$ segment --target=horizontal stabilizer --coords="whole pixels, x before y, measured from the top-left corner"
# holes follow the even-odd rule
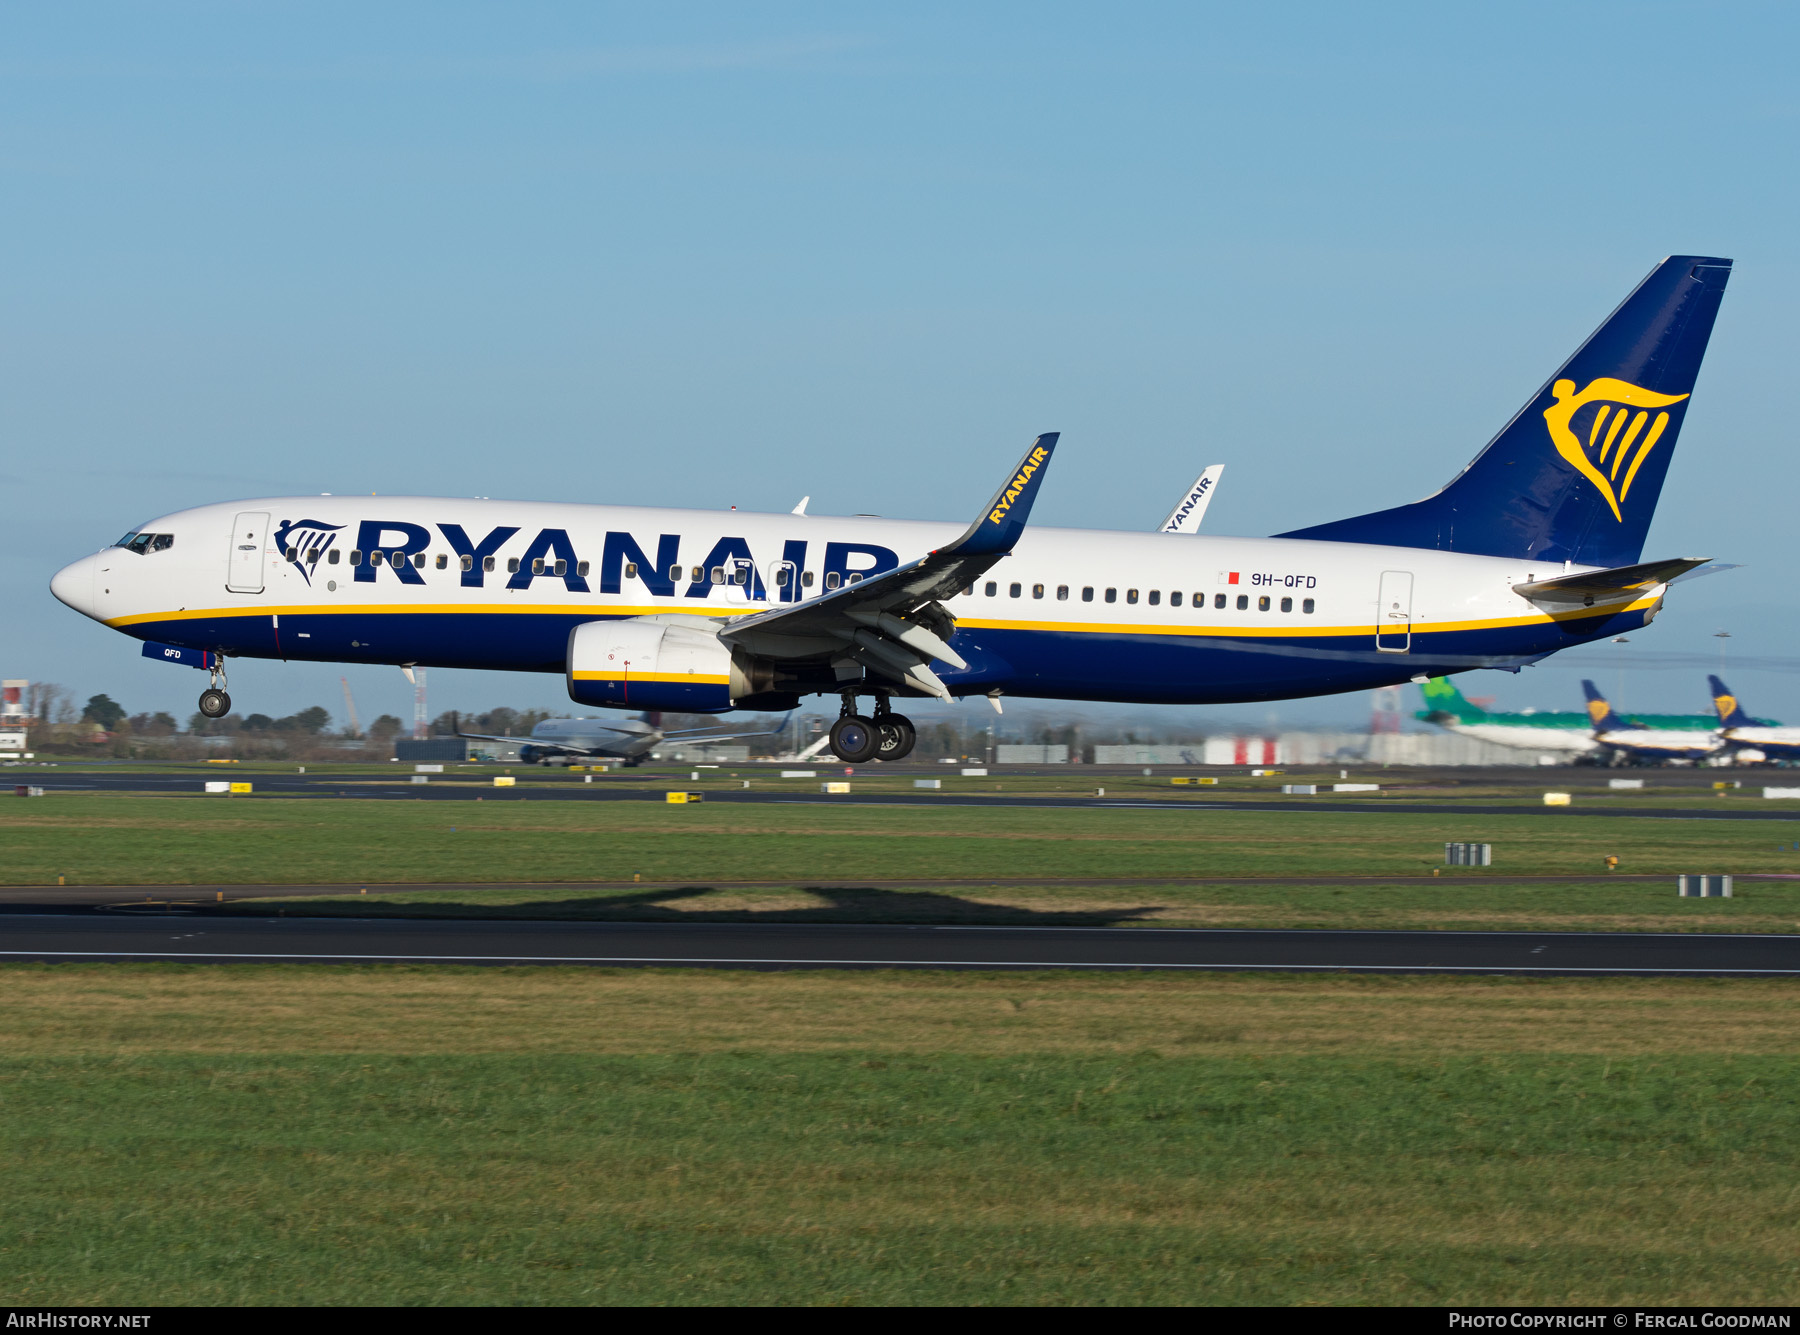
[[[1599,602],[1628,601],[1655,587],[1707,563],[1710,558],[1680,558],[1581,573],[1515,584],[1514,591],[1534,601],[1593,604]]]

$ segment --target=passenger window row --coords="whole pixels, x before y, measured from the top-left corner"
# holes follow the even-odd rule
[[[366,558],[370,566],[390,565],[395,568],[402,568],[410,562],[405,552],[372,551],[367,554],[352,548],[345,563],[353,567],[361,566]],[[568,561],[561,559],[550,561],[535,558],[532,562],[532,574],[566,576],[568,572]],[[304,560],[309,564],[316,564],[323,558],[327,565],[339,565],[341,554],[338,549],[313,549],[305,553]],[[428,557],[423,552],[411,554],[410,563],[416,569],[425,569]],[[474,569],[474,558],[468,555],[458,557],[458,568],[465,573]],[[449,569],[449,556],[439,553],[431,562],[437,570]],[[590,562],[580,560],[575,567],[576,576],[585,578],[590,572]],[[486,556],[481,560],[484,573],[493,573],[496,567],[496,557]],[[284,555],[290,562],[302,559],[298,548],[288,547]],[[507,563],[507,573],[518,573],[521,563],[519,558],[510,558]]]
[[[750,582],[750,568],[744,564],[731,567],[672,566],[667,574],[671,583],[679,582],[686,576],[693,582],[746,585]],[[409,557],[404,552],[363,551],[351,549],[346,563],[351,566],[388,564],[398,568],[408,563]],[[339,549],[314,548],[302,553],[299,548],[290,546],[284,552],[289,562],[339,564],[343,556]],[[151,545],[153,534],[128,534],[117,546],[131,545],[133,539],[141,539],[144,546],[133,546],[134,550],[162,550],[173,543],[171,535],[155,535],[155,545]],[[827,591],[861,582],[865,576],[858,571],[843,575],[836,571],[824,574],[823,585]],[[568,567],[567,560],[532,560],[532,574],[566,576]],[[773,578],[777,587],[786,588],[795,572],[787,565],[777,569]],[[799,572],[799,586],[809,589],[819,582],[816,571]],[[624,577],[631,580],[639,576],[638,563],[626,562],[623,568]],[[467,572],[474,568],[474,557],[463,555],[457,558],[460,571]],[[449,556],[439,553],[431,562],[438,571],[449,568]],[[409,560],[416,569],[426,568],[427,554],[413,553]],[[482,557],[483,572],[493,573],[497,564],[495,556]],[[575,568],[577,575],[584,578],[590,574],[590,561],[579,561]],[[507,573],[518,573],[520,558],[508,558]]]
[[[746,565],[729,567],[671,567],[668,573],[670,582],[679,582],[686,576],[693,582],[746,585],[750,582],[750,570]],[[367,553],[354,549],[349,552],[347,562],[350,566],[390,564],[398,569],[409,561],[406,553],[375,551]],[[302,554],[297,547],[288,547],[285,552],[286,560],[316,564],[322,559],[329,565],[339,564],[342,554],[338,549],[312,549]],[[566,576],[568,561],[534,559],[531,566],[533,575]],[[822,585],[829,590],[861,582],[865,575],[853,571],[845,576],[836,571],[825,574]],[[775,585],[786,588],[794,572],[784,565],[775,572]],[[815,571],[800,572],[799,582],[802,587],[812,588],[819,580]],[[636,562],[626,562],[623,568],[624,578],[635,579],[640,573]],[[463,555],[458,558],[458,568],[465,572],[472,570],[474,557]],[[410,556],[411,564],[418,569],[426,568],[427,558],[423,552]],[[437,570],[448,569],[449,557],[439,553],[431,562]],[[575,568],[577,576],[588,577],[591,568],[590,561],[579,561]],[[490,573],[496,569],[496,557],[483,557],[483,571]],[[520,558],[508,558],[507,573],[517,573],[521,564]]]
[[[1143,600],[1150,606],[1161,606],[1163,595],[1161,590],[1149,590]],[[1025,586],[1021,581],[1008,584],[1007,596],[1016,599],[1023,597]],[[987,581],[983,587],[983,594],[990,598],[999,596],[999,581]],[[1080,601],[1091,603],[1095,600],[1096,587],[1084,585],[1080,592]],[[1272,597],[1268,595],[1257,596],[1257,611],[1272,611]],[[1184,603],[1184,592],[1174,591],[1168,594],[1168,606],[1181,607]],[[1127,587],[1124,600],[1127,605],[1140,603],[1140,590]],[[1213,609],[1223,610],[1228,607],[1228,594],[1213,594]],[[1281,596],[1278,609],[1285,614],[1294,611],[1294,598]],[[1104,588],[1103,601],[1110,604],[1118,601],[1119,590],[1115,587]],[[1240,594],[1235,597],[1236,610],[1249,610],[1251,596]],[[1309,616],[1315,612],[1315,600],[1311,598],[1301,599],[1301,612]],[[1054,597],[1060,601],[1069,600],[1070,585],[1057,585]],[[1047,585],[1031,584],[1031,598],[1045,599]],[[1192,597],[1192,606],[1197,609],[1206,607],[1206,594],[1196,592]],[[962,589],[962,597],[975,597],[975,585]]]
[[[692,582],[747,585],[751,570],[744,564],[730,568],[694,566],[688,572]],[[173,545],[173,536],[131,533],[114,545],[141,553],[165,550]],[[284,553],[289,562],[340,564],[340,550],[313,548],[303,554],[295,547],[288,547]],[[568,562],[560,558],[550,562],[540,558],[532,560],[532,575],[567,576]],[[409,563],[407,553],[374,551],[365,554],[370,565],[390,564],[397,569]],[[857,571],[841,577],[836,571],[826,573],[823,583],[826,590],[860,582],[865,577]],[[777,587],[786,588],[794,571],[783,565],[773,575]],[[1024,598],[1026,584],[1017,581],[1008,583],[1007,596],[1014,599]],[[1047,584],[1032,583],[1030,597],[1042,601],[1050,593]],[[1142,599],[1150,606],[1162,605],[1163,591],[1150,589]],[[1212,605],[1215,610],[1226,610],[1231,596],[1220,593],[1213,595]],[[1058,602],[1071,599],[1071,585],[1057,585],[1053,595]],[[1272,596],[1262,594],[1256,598],[1257,611],[1272,611]],[[1096,587],[1083,585],[1079,594],[1081,602],[1095,602]],[[1168,606],[1182,607],[1186,596],[1181,590],[1168,593]],[[1124,600],[1128,606],[1140,603],[1140,590],[1127,587]],[[417,569],[425,569],[428,557],[422,552],[411,554],[410,563]],[[990,598],[999,596],[999,581],[986,581],[982,592]],[[1117,603],[1119,589],[1107,586],[1101,597],[1106,604]],[[347,564],[359,567],[366,557],[362,551],[351,549]],[[814,586],[816,572],[804,571],[798,580],[803,588]],[[1251,596],[1242,594],[1235,595],[1236,610],[1249,610]],[[473,557],[464,554],[457,559],[461,572],[473,570]],[[448,569],[449,557],[440,552],[431,563],[439,570]],[[1290,614],[1294,609],[1294,598],[1281,597],[1278,610]],[[578,561],[575,574],[584,579],[590,573],[590,562]],[[1301,599],[1301,613],[1311,615],[1315,610],[1315,599]],[[639,571],[636,562],[623,565],[625,578],[637,578]],[[675,566],[669,569],[670,582],[680,582],[685,567]],[[494,572],[496,557],[483,557],[483,572]],[[517,573],[522,562],[517,558],[508,558],[507,573]],[[1205,607],[1206,595],[1195,593],[1191,603],[1196,609]],[[975,586],[967,586],[962,592],[963,597],[975,597]]]
[[[730,567],[670,566],[668,573],[668,582],[679,583],[686,579],[691,583],[733,584],[743,586],[751,583],[751,567],[740,562]],[[834,571],[824,574],[823,587],[829,590],[863,581],[864,575],[853,571],[846,576]],[[796,573],[789,565],[780,565],[774,570],[773,581],[776,587],[786,589]],[[816,571],[799,572],[798,585],[803,588],[810,588],[820,581]],[[624,564],[624,577],[629,579],[638,577],[639,571],[636,563],[628,562]]]

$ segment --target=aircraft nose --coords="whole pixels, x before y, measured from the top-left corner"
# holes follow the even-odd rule
[[[95,593],[95,577],[98,557],[88,556],[66,566],[55,574],[50,583],[51,593],[61,602],[84,615],[95,617],[97,612]]]

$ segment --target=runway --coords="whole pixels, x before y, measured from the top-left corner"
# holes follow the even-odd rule
[[[835,968],[1261,971],[1563,975],[1800,975],[1800,936],[1458,932],[1243,931],[1096,928],[567,923],[251,917],[209,915],[0,914],[0,959],[15,961],[161,961],[219,964],[239,963],[692,966],[761,969]]]

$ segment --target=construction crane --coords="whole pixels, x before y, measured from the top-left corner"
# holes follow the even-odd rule
[[[353,737],[360,737],[362,732],[347,679],[341,675],[340,679],[349,722],[349,735]]]

